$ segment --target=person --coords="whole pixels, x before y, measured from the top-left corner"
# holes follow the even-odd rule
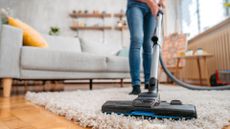
[[[148,83],[150,78],[151,62],[152,47],[151,38],[153,35],[155,30],[156,24],[156,17],[159,10],[159,6],[165,7],[165,0],[153,1],[155,0],[128,0],[126,15],[130,33],[130,39],[129,60],[130,73],[131,77],[132,85],[132,90],[129,94],[133,95],[137,95],[142,92],[141,91],[140,87],[141,83],[140,77],[141,53],[141,49],[143,45],[143,65],[144,77],[145,89],[149,88],[148,87]]]

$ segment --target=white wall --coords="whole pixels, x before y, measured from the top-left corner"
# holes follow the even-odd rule
[[[76,32],[69,29],[69,27],[73,20],[69,17],[69,13],[73,10],[87,10],[91,11],[93,10],[106,11],[110,13],[118,13],[121,9],[126,10],[126,0],[0,0],[0,6],[5,8],[8,7],[11,9],[14,16],[29,24],[42,33],[48,33],[50,26],[57,26],[61,28],[61,35],[66,36],[76,36]],[[121,35],[121,31],[113,30],[106,30],[104,34],[105,34],[104,38],[103,37],[103,31],[79,31],[79,36],[84,39],[86,39],[90,41],[94,41],[101,42],[104,40],[106,42],[116,44],[121,44],[122,42]],[[117,18],[111,19],[113,18],[109,18],[105,20],[105,24],[114,26],[118,20]],[[124,38],[123,42],[127,45],[129,41],[128,31],[126,31],[123,36]],[[87,22],[89,24],[98,23],[102,23],[102,20],[96,19],[92,19]]]
[[[104,11],[111,13],[118,13],[121,9],[126,10],[126,6],[127,0],[0,0],[0,7],[9,8],[12,10],[12,14],[16,17],[29,24],[39,31],[39,32],[47,34],[51,26],[57,26],[61,28],[61,35],[66,36],[72,36],[70,37],[76,36],[76,32],[72,31],[69,27],[73,20],[69,17],[69,13],[73,10],[88,10],[90,11],[95,10]],[[113,30],[106,30],[103,37],[103,31],[79,31],[79,37],[86,39],[93,42],[100,42],[111,43],[118,47],[118,45],[125,46],[129,46],[129,33],[127,29],[122,35],[121,31]],[[175,32],[175,8],[173,5],[173,0],[168,0],[169,3],[167,9],[168,13],[167,14],[167,22],[168,34]],[[109,18],[105,20],[105,24],[114,26],[118,20],[117,18]],[[89,24],[102,23],[102,21],[98,19],[92,19],[85,21]],[[85,19],[80,19],[83,20]],[[123,36],[123,41],[122,39]]]

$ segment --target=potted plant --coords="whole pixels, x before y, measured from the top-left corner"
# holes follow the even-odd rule
[[[54,27],[50,27],[49,35],[56,36],[58,36],[60,33],[60,28],[56,26],[52,26]]]

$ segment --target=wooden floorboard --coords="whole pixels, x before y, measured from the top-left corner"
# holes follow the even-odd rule
[[[35,105],[25,100],[24,96],[22,95],[14,95],[13,97],[9,98],[4,98],[0,97],[0,129],[86,129],[81,127],[80,127],[78,123],[71,121],[67,120],[63,117],[50,112],[46,110],[42,107]],[[107,88],[112,87],[114,86],[108,86],[108,83],[107,85],[98,87],[98,89],[103,88]],[[86,86],[81,86],[81,89],[86,90],[88,90],[88,85],[84,85]],[[230,126],[227,126],[222,129],[230,129]],[[80,87],[76,87],[72,89],[77,89]],[[93,88],[97,89],[97,86]],[[128,86],[130,85],[126,85],[124,86]],[[120,86],[115,86],[118,87]]]
[[[0,110],[0,129],[84,129],[78,125],[78,123],[66,120],[64,117],[58,116],[46,110],[42,107],[40,107],[29,102],[24,99],[24,97],[17,96],[9,99],[5,99],[1,98],[0,101],[1,105]],[[18,102],[16,101],[19,100]]]
[[[63,117],[50,112],[46,110],[42,107],[35,105],[25,100],[24,96],[23,91],[16,94],[14,92],[11,98],[4,98],[0,97],[0,129],[86,129],[82,127],[77,123],[72,121],[67,120]],[[85,90],[88,90],[88,85],[83,85],[73,86],[73,84],[71,88],[71,86],[64,89],[70,90],[77,89]],[[94,87],[96,88],[94,89],[100,89],[104,86],[99,85]],[[111,86],[107,87],[108,88]]]

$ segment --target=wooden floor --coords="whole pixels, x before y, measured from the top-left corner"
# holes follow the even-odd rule
[[[0,129],[84,129],[81,127],[76,123],[69,121],[62,117],[60,117],[48,111],[41,107],[34,105],[27,101],[21,96],[16,96],[18,97],[13,97],[10,99],[5,99],[1,98],[0,101],[0,106],[1,104],[0,111]]]
[[[0,129],[83,129],[83,128],[79,126],[79,124],[72,121],[67,121],[64,117],[58,116],[46,110],[42,107],[40,107],[29,102],[24,99],[23,95],[16,95],[10,98],[4,98],[0,97]],[[88,90],[87,84],[86,86],[75,87],[75,89],[78,88]],[[230,125],[229,127],[225,127],[222,129],[230,129]],[[107,84],[105,88],[109,88]],[[93,87],[96,88],[102,88],[100,87]]]
[[[19,88],[13,87],[13,97],[9,98],[4,98],[0,97],[0,129],[86,129],[81,127],[80,127],[78,123],[71,121],[67,120],[63,117],[57,115],[46,110],[42,107],[33,104],[25,100],[24,95],[24,91],[19,92],[15,93],[15,88],[17,89]],[[81,84],[79,85],[71,85],[65,86],[65,90],[72,90],[76,89],[87,90],[90,88],[87,84]],[[112,85],[104,84],[95,84],[93,89],[110,88],[119,87],[119,84]],[[39,90],[38,85],[35,89]],[[31,88],[29,89],[33,89],[35,88]],[[20,88],[23,89],[23,87]],[[127,86],[129,85],[124,85]]]

